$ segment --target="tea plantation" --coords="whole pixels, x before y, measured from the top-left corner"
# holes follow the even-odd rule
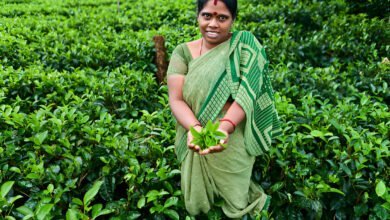
[[[195,2],[190,0],[1,0],[0,8],[0,219],[191,219],[185,210],[180,191],[180,166],[175,157],[173,144],[176,123],[169,109],[166,86],[157,84],[153,35],[164,35],[169,55],[177,44],[199,38],[196,21]],[[234,30],[250,30],[266,48],[271,64],[271,76],[284,134],[277,138],[269,154],[257,158],[252,177],[272,196],[270,209],[254,218],[261,219],[390,219],[390,92],[389,88],[390,78],[390,5],[388,0],[361,1],[357,0],[240,0],[238,20],[234,23]],[[217,204],[204,218],[215,219],[226,219]]]

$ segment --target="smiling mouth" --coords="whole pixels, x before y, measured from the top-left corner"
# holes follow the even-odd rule
[[[211,38],[215,38],[220,34],[218,32],[208,31],[206,31],[206,35]]]

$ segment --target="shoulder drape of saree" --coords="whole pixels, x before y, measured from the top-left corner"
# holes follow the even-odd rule
[[[264,49],[260,44],[252,33],[243,31],[234,34],[231,41],[229,56],[229,62],[227,65],[227,80],[233,99],[244,109],[246,116],[245,140],[248,153],[254,156],[260,155],[268,151],[271,146],[273,138],[281,134],[281,130],[278,115],[274,103],[274,94],[268,72],[268,62]]]

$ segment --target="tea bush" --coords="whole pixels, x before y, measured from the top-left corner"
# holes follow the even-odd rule
[[[132,0],[126,1],[102,0],[35,0],[5,0],[0,3],[0,217],[7,219],[189,219],[181,199],[180,182],[180,169],[174,153],[175,122],[169,110],[166,86],[156,84],[155,75],[153,35],[164,35],[169,54],[180,43],[200,37],[196,24],[195,5],[193,1]],[[388,26],[389,11],[383,1],[297,1],[239,0],[240,10],[234,29],[251,31],[266,48],[271,64],[270,72],[275,90],[276,104],[283,126],[283,135],[276,140],[269,154],[257,158],[252,176],[272,197],[270,210],[255,218],[292,219],[388,219],[390,214],[389,175],[390,81],[389,42],[390,36]],[[225,219],[217,205],[205,217],[213,219]]]

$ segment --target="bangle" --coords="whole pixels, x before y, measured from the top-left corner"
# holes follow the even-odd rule
[[[220,122],[225,121],[230,123],[233,127],[233,132],[235,130],[236,126],[236,124],[232,121],[231,120],[226,118],[221,118],[223,119],[219,119]]]

